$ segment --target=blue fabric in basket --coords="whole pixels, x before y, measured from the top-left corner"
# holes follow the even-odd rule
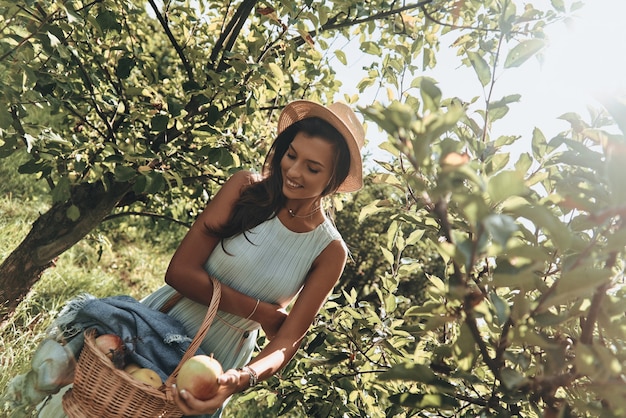
[[[174,371],[192,340],[186,333],[182,323],[166,314],[148,307],[129,296],[114,296],[105,298],[88,300],[83,303],[72,322],[72,328],[86,330],[95,328],[99,334],[115,334],[121,337],[125,344],[131,360],[140,366],[155,370],[160,376],[163,381]],[[204,354],[199,348],[195,354]]]

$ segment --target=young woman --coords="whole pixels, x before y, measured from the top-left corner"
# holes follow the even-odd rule
[[[217,396],[206,401],[198,400],[186,391],[176,392],[175,400],[186,415],[220,414],[223,406],[234,393],[245,390],[283,368],[294,355],[312,322],[342,273],[347,257],[347,250],[341,236],[323,210],[322,199],[334,193],[356,191],[362,186],[362,165],[360,151],[364,142],[363,127],[350,107],[340,102],[326,107],[311,101],[300,100],[289,103],[279,117],[277,136],[266,159],[262,175],[241,171],[232,176],[204,209],[175,252],[165,276],[166,285],[144,300],[150,307],[159,308],[178,292],[184,297],[168,312],[184,324],[189,334],[194,336],[204,317],[213,292],[210,275],[222,283],[222,296],[217,314],[202,345],[204,352],[213,354],[225,369]],[[252,359],[259,327],[268,335],[269,343]],[[284,309],[297,297],[288,315]]]

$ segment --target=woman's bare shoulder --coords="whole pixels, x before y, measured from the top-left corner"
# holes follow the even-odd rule
[[[261,176],[251,171],[242,170],[235,173],[222,185],[220,189],[210,201],[200,215],[204,224],[215,226],[225,224],[228,220],[233,210],[234,206],[241,195],[242,191],[248,186],[262,180]]]
[[[247,170],[240,170],[232,175],[227,181],[224,185],[225,186],[241,188],[258,182],[262,180],[262,176],[260,174]]]

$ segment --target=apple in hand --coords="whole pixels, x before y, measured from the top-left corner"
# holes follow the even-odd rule
[[[203,355],[197,355],[188,359],[181,367],[176,379],[176,384],[179,391],[186,390],[195,397],[201,400],[207,400],[213,397],[217,393],[219,386],[218,380],[219,376],[223,374],[223,370],[221,364],[211,356]]]

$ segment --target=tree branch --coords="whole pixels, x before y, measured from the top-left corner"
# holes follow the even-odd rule
[[[235,12],[232,18],[228,23],[224,31],[220,35],[214,47],[209,59],[210,63],[216,71],[223,71],[225,67],[223,51],[230,51],[249,15],[256,4],[256,0],[244,0],[237,10]],[[220,61],[217,66],[214,65],[217,60],[217,57],[222,54]]]
[[[24,45],[32,38],[36,36],[36,34],[40,33],[41,29],[47,25],[51,21],[53,16],[58,12],[60,12],[60,7],[57,10],[50,14],[44,15],[38,26],[26,37],[22,38],[20,42],[1,56],[0,57],[0,61],[4,60],[10,56]],[[18,9],[20,9],[31,16],[36,20],[38,20],[33,14],[21,7]],[[6,19],[8,25],[9,19]]]
[[[594,293],[589,310],[588,314],[581,326],[581,331],[580,342],[584,344],[591,344],[593,341],[593,333],[601,305],[607,291],[611,285],[610,281],[597,287]],[[610,253],[604,268],[610,270],[614,267],[617,260],[617,252],[614,251]]]
[[[148,217],[156,219],[161,219],[166,220],[179,225],[189,228],[191,227],[191,223],[184,222],[166,215],[162,215],[150,212],[125,211],[126,212],[120,212],[109,215],[103,218],[103,222],[126,216],[133,216],[131,215],[137,216]]]
[[[424,6],[426,5],[422,6],[421,5],[421,9],[427,19],[428,19],[434,23],[443,26],[453,29],[468,30],[480,31],[485,32],[501,32],[501,28],[488,28],[475,26],[471,26],[457,25],[450,23],[446,23],[434,17],[432,13],[428,12]],[[511,31],[508,33],[521,35],[527,33],[523,31]]]
[[[339,23],[334,23],[338,20],[337,16],[345,13],[342,12],[330,20],[324,25],[322,25],[321,30],[333,30],[379,20],[396,15],[405,11],[421,8],[433,2],[435,0],[425,0],[414,4],[408,5],[395,9],[391,9],[359,19],[349,20],[345,20]]]
[[[484,361],[491,371],[496,379],[501,380],[500,367],[500,363],[491,358],[487,349],[487,347],[481,336],[477,326],[475,318],[473,312],[469,306],[465,303],[464,308],[466,317],[465,322],[468,326],[476,343],[478,346]]]
[[[177,41],[170,29],[168,23],[164,17],[160,12],[154,0],[148,0],[149,3],[162,27],[171,43],[178,55],[181,60],[183,66],[187,72],[187,76],[190,82],[194,82],[195,80],[193,72],[193,69],[185,55],[183,50]]]
[[[487,135],[489,124],[489,107],[494,89],[496,81],[496,71],[499,58],[504,38],[504,32],[501,32],[499,37],[493,65],[491,73],[491,80],[489,89],[486,99],[485,97],[484,123],[482,135],[482,142],[487,142]]]

